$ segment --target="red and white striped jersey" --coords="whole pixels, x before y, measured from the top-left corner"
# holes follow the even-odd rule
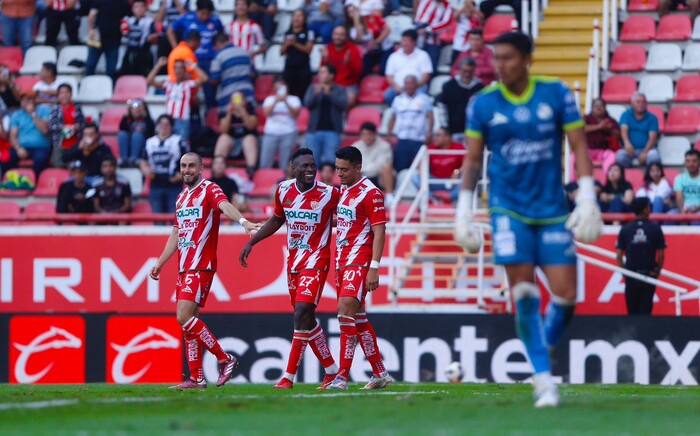
[[[242,48],[250,54],[260,48],[264,43],[264,38],[261,26],[252,20],[248,20],[242,23],[234,20],[230,25],[229,30],[231,38],[231,43]]]
[[[179,272],[183,272],[195,270],[205,270],[216,271],[217,263],[217,251],[220,217],[221,213],[219,207],[221,203],[229,200],[218,185],[208,180],[202,180],[197,186],[191,189],[187,187],[178,195],[176,205],[176,217],[175,226],[178,230],[178,256]]]
[[[421,27],[425,27],[427,31],[425,38],[425,43],[435,45],[440,45],[440,32],[448,28],[452,20],[453,10],[449,3],[445,0],[420,0],[415,15],[415,22]]]
[[[332,217],[338,204],[340,194],[338,189],[317,181],[313,187],[305,192],[300,192],[296,185],[296,181],[293,179],[281,182],[276,191],[274,213],[277,217],[285,218],[287,225],[288,251],[288,270],[293,273],[308,269],[314,269],[328,271],[330,264],[330,244],[332,229]]]
[[[342,186],[341,195],[337,211],[337,234],[336,238],[337,252],[337,269],[352,265],[367,266],[372,259],[372,249],[374,237],[371,227],[387,222],[384,204],[384,195],[369,179],[363,178],[353,186]]]
[[[52,2],[51,9],[55,11],[64,11],[68,10],[68,1],[66,0],[52,0]],[[77,9],[79,5],[79,2],[76,2],[73,8],[73,9]]]
[[[197,88],[195,80],[185,80],[180,83],[169,81],[163,82],[163,89],[166,95],[166,113],[175,119],[182,120],[189,120],[193,92]]]

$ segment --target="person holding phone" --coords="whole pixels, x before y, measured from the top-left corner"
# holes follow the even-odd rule
[[[296,120],[301,110],[301,100],[293,95],[289,95],[287,86],[283,79],[278,78],[273,85],[274,94],[267,97],[263,103],[263,111],[266,118],[261,145],[260,168],[272,168],[275,162],[275,157],[279,155],[278,167],[283,168],[288,162],[295,146],[298,134]]]
[[[226,112],[220,119],[220,128],[221,134],[217,140],[214,152],[214,156],[221,156],[233,158],[245,157],[248,175],[252,178],[255,171],[258,158],[257,133],[258,119],[253,104],[245,99],[244,95],[240,92],[235,92],[231,97],[231,101],[227,108]]]

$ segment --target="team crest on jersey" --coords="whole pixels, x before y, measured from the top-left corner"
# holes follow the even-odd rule
[[[538,119],[543,121],[550,120],[553,116],[553,111],[551,107],[546,103],[541,103],[538,105],[537,112],[537,117]]]
[[[516,121],[520,123],[525,123],[529,121],[531,117],[530,109],[524,106],[519,106],[514,110],[513,115]]]
[[[286,206],[291,205],[294,203],[289,199],[285,199],[284,204]]]

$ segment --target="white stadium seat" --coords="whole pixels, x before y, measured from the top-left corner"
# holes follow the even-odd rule
[[[663,44],[655,44],[650,47],[648,54],[646,66],[646,70],[654,72],[659,71],[674,71],[680,68],[682,64],[682,55],[680,46],[672,43],[667,43]]]
[[[666,166],[673,165],[683,165],[685,157],[684,156],[685,152],[690,149],[690,142],[686,137],[680,136],[669,137],[665,136],[660,139],[658,146],[658,149],[662,163]]]
[[[405,15],[391,15],[386,17],[386,24],[391,28],[391,32],[390,36],[393,42],[397,43],[401,40],[401,35],[405,30],[409,29],[414,28],[413,22],[411,18]]]
[[[700,43],[696,43],[687,45],[685,50],[683,60],[682,69],[686,71],[698,71],[700,68]]]
[[[163,89],[159,90],[152,86],[149,86],[147,90],[147,94],[144,100],[150,104],[156,103],[161,104],[165,103],[166,99],[165,93],[161,90]],[[158,75],[155,79],[156,82],[167,81],[169,76],[165,75]]]
[[[612,104],[608,104],[606,108],[608,115],[616,121],[619,122],[620,119],[622,115],[627,109],[628,108],[624,105]]]
[[[696,17],[694,22],[692,35],[691,36],[692,40],[699,41],[700,39],[700,16]]]
[[[106,74],[106,60],[103,54],[99,59],[95,71],[98,74]],[[119,49],[118,57],[117,61],[116,70],[118,71],[121,66],[124,55],[126,51],[126,45],[121,45]]]
[[[451,70],[452,66],[452,45],[447,45],[441,49],[438,61],[438,68],[437,66],[438,73],[449,74]]]
[[[381,124],[379,128],[378,133],[381,135],[386,135],[389,133],[388,130],[389,121],[391,117],[392,113],[391,109],[392,108],[389,107],[385,108],[382,114]]]
[[[277,6],[279,11],[292,12],[300,8],[304,8],[304,0],[277,0]]]
[[[20,74],[24,75],[29,74],[38,74],[41,69],[42,64],[45,62],[57,62],[57,53],[55,47],[45,46],[31,46],[25,54],[23,64],[20,70]]]
[[[285,37],[285,33],[289,30],[291,23],[293,14],[289,13],[279,12],[275,16],[276,20],[277,20],[275,33],[272,39],[274,42],[281,43]]]
[[[278,44],[274,44],[267,49],[264,55],[264,59],[262,64],[259,69],[261,72],[268,73],[280,73],[284,70],[285,57],[281,55],[280,50],[281,46]],[[258,66],[256,61],[256,63],[256,69]]]
[[[324,47],[324,44],[315,44],[311,52],[310,57],[310,63],[311,71],[314,72],[318,71],[318,70],[321,65],[322,61],[322,57],[321,52]]]
[[[672,78],[666,75],[646,75],[641,79],[638,91],[645,94],[649,103],[666,103],[673,98],[674,92]]]
[[[95,123],[99,124],[100,118],[100,113],[99,109],[95,106],[87,105],[81,105],[81,109],[84,116],[86,120],[89,118]]]
[[[103,75],[94,75],[84,77],[80,82],[78,91],[75,100],[79,102],[92,103],[101,103],[110,100],[112,96],[113,82],[109,76]]]
[[[73,94],[75,95],[78,90],[79,86],[78,85],[78,78],[74,76],[70,75],[58,75],[56,78],[56,82],[60,84],[67,84],[71,86]]]
[[[88,54],[88,47],[84,45],[79,46],[66,46],[59,52],[57,64],[57,69],[59,74],[79,74],[83,72],[84,68],[82,67],[77,67],[69,65],[71,61],[76,60],[82,61],[84,63],[86,62]]]
[[[439,75],[432,78],[430,82],[429,89],[429,94],[434,97],[438,96],[442,91],[443,85],[450,80],[451,80],[451,76],[447,75]]]
[[[233,0],[214,0],[215,10],[216,10],[218,15],[222,15],[222,13],[231,12],[235,11],[234,10],[234,5],[235,1]]]

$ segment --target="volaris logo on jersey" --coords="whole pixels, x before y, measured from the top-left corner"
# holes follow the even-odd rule
[[[113,316],[107,320],[107,363],[106,374],[107,382],[124,384],[139,383],[172,383],[180,380],[182,371],[181,341],[182,333],[178,325],[169,317],[129,317]]]
[[[338,206],[337,213],[338,216],[341,217],[351,220],[355,220],[356,219],[355,210],[356,209],[345,206]]]
[[[291,209],[289,210],[285,210],[285,216],[288,221],[302,221],[310,223],[320,223],[321,214],[319,213],[307,210]]]
[[[10,382],[27,384],[34,383],[85,383],[85,323],[82,317],[76,316],[55,317],[51,316],[16,316],[10,320]]]
[[[189,218],[193,218],[198,219],[202,218],[202,209],[201,205],[196,207],[188,207],[177,210],[177,218],[184,219]]]

